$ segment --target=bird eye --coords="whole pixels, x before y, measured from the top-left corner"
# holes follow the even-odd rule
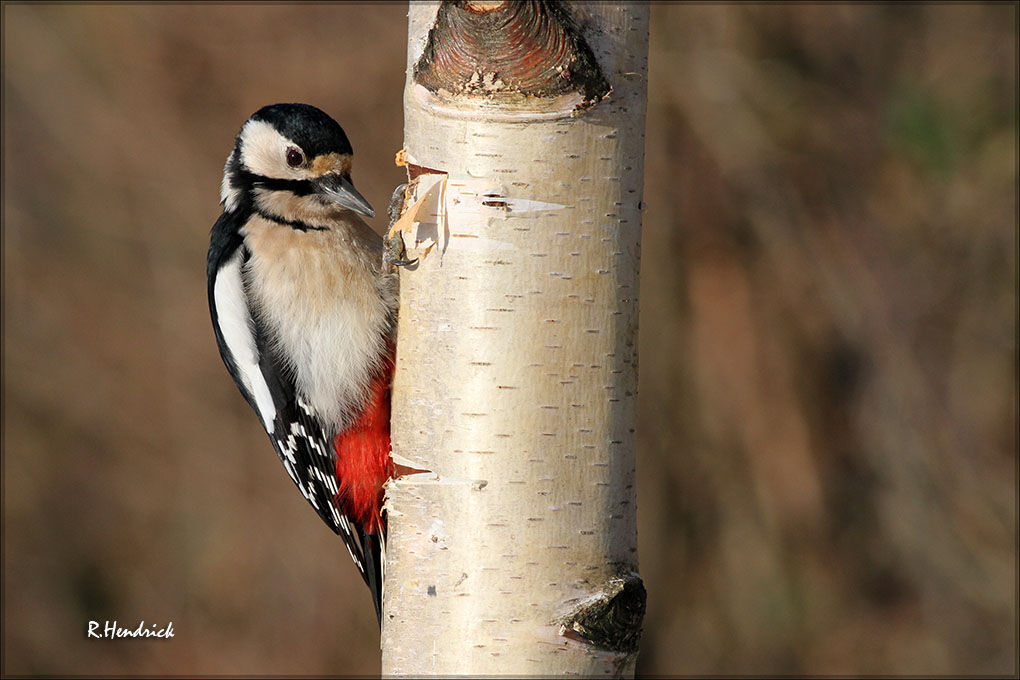
[[[298,148],[292,146],[287,149],[286,156],[287,163],[291,167],[298,167],[304,163],[304,157],[302,153]]]

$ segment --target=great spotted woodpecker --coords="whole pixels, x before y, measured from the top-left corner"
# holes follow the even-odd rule
[[[385,528],[380,509],[383,483],[392,475],[389,422],[398,282],[392,264],[405,264],[358,215],[374,216],[374,211],[350,181],[352,148],[343,129],[323,111],[305,104],[276,104],[259,109],[241,128],[225,166],[221,190],[222,213],[212,230],[207,265],[209,306],[220,354],[231,376],[259,418],[290,477],[321,518],[342,539],[372,593],[377,616],[381,615],[382,557]]]

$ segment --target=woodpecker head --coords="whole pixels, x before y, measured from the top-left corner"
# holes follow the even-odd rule
[[[221,190],[221,201],[228,212],[247,204],[286,219],[304,219],[328,214],[342,208],[371,217],[375,214],[370,204],[355,188],[350,177],[353,151],[345,132],[338,123],[318,108],[304,104],[276,104],[261,108],[244,124],[236,139],[235,147],[226,162]]]

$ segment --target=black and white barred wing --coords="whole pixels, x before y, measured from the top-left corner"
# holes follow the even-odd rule
[[[221,356],[235,382],[246,399],[258,415],[290,477],[323,521],[342,538],[359,570],[367,580],[362,534],[337,507],[336,455],[329,438],[313,413],[297,393],[294,385],[279,362],[274,360],[268,348],[267,334],[252,314],[245,289],[244,266],[247,254],[238,237],[225,228],[219,230],[224,238],[217,239],[219,229],[230,216],[225,214],[214,228],[208,263],[210,309]]]
[[[346,515],[338,509],[334,501],[337,497],[336,476],[327,472],[335,470],[335,451],[325,437],[317,419],[299,394],[293,403],[277,412],[273,430],[270,435],[275,448],[290,476],[301,492],[322,518],[342,539],[361,575],[371,592],[377,618],[381,617],[384,556],[382,537],[367,533],[352,523]]]
[[[321,427],[314,415],[299,395],[294,400],[277,412],[270,438],[286,470],[302,494],[328,526],[336,533],[341,536],[362,576],[366,577],[365,557],[360,538],[361,534],[337,507],[336,454],[330,442],[324,435]]]

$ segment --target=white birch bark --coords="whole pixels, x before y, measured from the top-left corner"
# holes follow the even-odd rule
[[[640,240],[648,17],[646,5],[568,4],[612,89],[607,99],[571,118],[578,97],[531,98],[516,106],[433,94],[414,82],[414,72],[437,14],[437,3],[410,3],[405,114],[406,159],[441,174],[423,174],[408,205],[428,193],[404,242],[420,264],[402,271],[397,360],[393,391],[392,440],[395,461],[428,472],[405,475],[387,484],[388,537],[382,637],[383,674],[541,674],[632,675],[645,594],[637,574],[634,430],[638,273]],[[479,74],[479,83],[498,83],[500,74]]]

